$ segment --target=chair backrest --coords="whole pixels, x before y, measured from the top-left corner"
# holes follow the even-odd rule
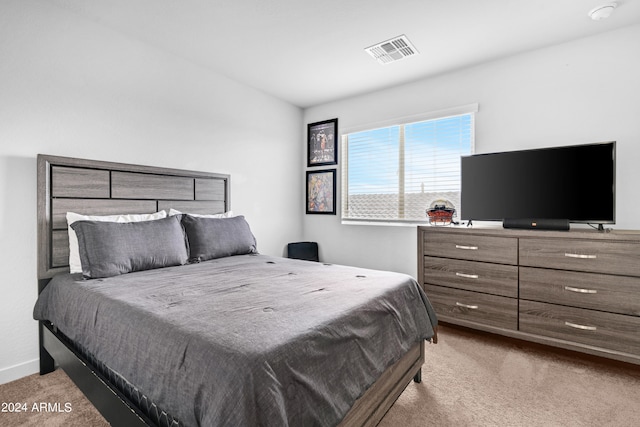
[[[287,258],[306,260],[319,262],[318,247],[317,242],[295,242],[287,244]]]

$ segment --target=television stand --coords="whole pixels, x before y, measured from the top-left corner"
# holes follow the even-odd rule
[[[605,233],[590,229],[563,231],[511,230],[497,227],[453,228],[419,226],[418,231],[418,277],[441,322],[453,324],[640,365],[640,239],[640,231],[613,230]]]

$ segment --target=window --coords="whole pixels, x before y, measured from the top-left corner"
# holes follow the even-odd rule
[[[459,217],[460,201],[460,156],[473,154],[474,139],[474,112],[478,110],[476,104],[456,109],[455,113],[431,115],[426,119],[343,134],[342,139],[343,154],[342,171],[342,217],[343,221],[425,222],[427,210],[436,200],[448,200],[456,209]]]

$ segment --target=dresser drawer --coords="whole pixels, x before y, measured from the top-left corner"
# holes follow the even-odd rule
[[[487,236],[462,233],[432,232],[424,232],[424,254],[431,256],[489,262],[516,265],[518,254],[517,250],[518,246],[518,238]]]
[[[553,239],[521,238],[519,252],[520,260],[520,265],[579,271],[604,273],[635,276],[640,276],[640,243],[621,242],[600,240],[576,239]]]
[[[518,267],[513,265],[505,265],[480,262],[424,256],[424,280],[425,284],[439,285],[517,298],[518,294]]]
[[[442,316],[444,322],[446,318],[459,319],[486,325],[515,330],[517,329],[518,315],[518,304],[517,299],[467,291],[463,290],[430,285],[425,285],[425,291],[438,316]]]
[[[617,351],[627,353],[640,354],[640,317],[629,316],[537,302],[520,300],[520,331],[539,335]]]
[[[523,299],[539,301],[616,313],[640,316],[640,278],[632,277],[607,275],[594,273],[586,273],[525,267],[520,267],[520,298]]]

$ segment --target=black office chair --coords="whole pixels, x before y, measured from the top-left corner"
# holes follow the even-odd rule
[[[317,242],[295,242],[287,244],[287,256],[288,258],[305,260],[319,262],[318,247]]]

